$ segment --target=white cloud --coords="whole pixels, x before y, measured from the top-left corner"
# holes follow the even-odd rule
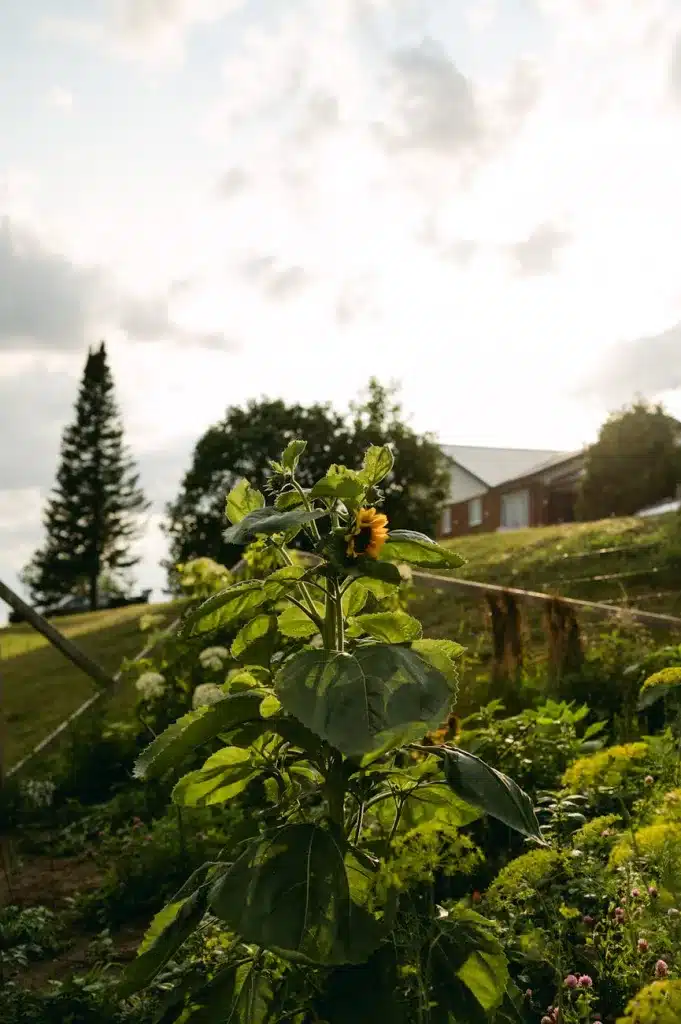
[[[68,90],[62,87],[54,87],[48,91],[46,99],[49,106],[64,111],[70,111],[73,106],[73,94]]]
[[[103,269],[79,265],[47,244],[29,227],[6,216],[0,219],[0,278],[4,282],[0,298],[0,351],[14,351],[34,348],[55,351],[79,350],[94,335],[103,330],[118,328],[134,340],[147,341],[162,339],[199,345],[231,347],[232,341],[217,331],[194,331],[180,324],[170,313],[171,296],[140,296],[122,288]]]

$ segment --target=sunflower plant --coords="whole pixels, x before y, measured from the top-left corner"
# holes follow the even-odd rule
[[[176,779],[172,799],[179,806],[220,808],[249,794],[250,813],[221,859],[198,869],[156,918],[120,985],[123,998],[149,985],[191,935],[217,923],[227,937],[221,962],[189,975],[169,997],[162,1022],[317,1022],[362,1024],[374,1020],[460,1022],[507,1020],[514,997],[503,952],[489,922],[464,904],[435,905],[432,885],[438,873],[470,870],[478,855],[463,828],[486,812],[539,844],[542,838],[530,799],[515,783],[470,753],[426,739],[446,720],[457,695],[460,646],[452,641],[424,639],[419,621],[389,599],[403,583],[403,565],[433,568],[459,566],[462,560],[421,533],[389,529],[379,486],[394,466],[391,448],[370,446],[359,470],[334,465],[309,490],[300,486],[296,473],[306,442],[293,440],[271,468],[271,502],[242,479],[227,497],[227,542],[243,546],[263,537],[276,565],[265,578],[236,581],[188,612],[179,633],[190,640],[240,625],[230,649],[241,668],[230,672],[218,698],[180,718],[153,741],[137,760],[136,775],[147,780],[175,774],[198,747],[211,750],[203,766]],[[304,565],[288,549],[302,531],[315,555]]]

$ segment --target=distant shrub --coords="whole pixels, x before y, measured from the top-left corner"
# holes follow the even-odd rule
[[[641,776],[650,758],[650,748],[646,742],[637,742],[610,747],[576,761],[563,773],[563,782],[565,786],[578,791],[594,790],[600,788],[615,789],[623,786],[628,778]]]

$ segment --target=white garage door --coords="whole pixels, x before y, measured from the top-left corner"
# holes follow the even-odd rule
[[[501,495],[501,529],[518,529],[529,526],[530,518],[530,502],[528,489]]]

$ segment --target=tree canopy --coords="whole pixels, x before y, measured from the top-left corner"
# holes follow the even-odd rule
[[[129,571],[140,560],[131,553],[131,545],[139,533],[139,518],[149,507],[139,486],[138,474],[124,442],[123,426],[115,399],[113,378],[108,364],[105,346],[103,342],[97,350],[89,350],[76,404],[74,421],[63,433],[56,482],[44,513],[45,542],[22,572],[22,580],[28,586],[34,603],[45,607],[66,596],[86,593],[92,610],[97,608],[101,590],[120,589]]]
[[[632,405],[612,414],[602,426],[597,440],[587,451],[584,479],[582,485],[578,510],[581,519],[595,519],[613,515],[630,515],[658,501],[674,496],[677,484],[681,481],[681,423],[667,413],[661,405],[650,405],[640,399]]]
[[[166,506],[167,520],[165,529],[170,541],[170,560],[166,565],[172,583],[172,566],[203,555],[230,566],[240,556],[241,550],[224,542],[226,496],[239,478],[247,478],[254,487],[265,491],[272,472],[268,461],[277,460],[290,440],[303,437],[309,442],[297,474],[304,488],[323,475],[329,463],[359,465],[368,445],[392,443],[396,454],[395,468],[381,485],[385,495],[384,509],[393,528],[414,529],[434,533],[440,504],[446,496],[448,481],[447,462],[433,437],[418,434],[404,420],[395,386],[385,387],[372,378],[366,393],[343,415],[327,404],[303,406],[265,398],[229,408],[223,420],[208,429],[196,444],[190,469],[185,474],[178,497]]]

